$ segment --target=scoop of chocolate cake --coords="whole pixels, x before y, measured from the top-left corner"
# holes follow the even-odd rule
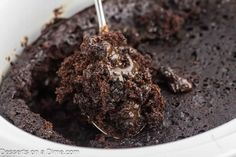
[[[133,136],[137,134],[145,127],[158,127],[163,118],[163,100],[158,86],[152,82],[150,71],[150,59],[147,57],[142,55],[135,49],[127,45],[125,37],[120,32],[104,32],[99,35],[85,37],[80,49],[81,50],[66,58],[62,64],[58,72],[58,75],[61,80],[60,85],[56,91],[57,97],[57,101],[62,102],[72,98],[74,104],[78,105],[82,115],[87,117],[88,122],[92,124],[109,136],[120,138]]]

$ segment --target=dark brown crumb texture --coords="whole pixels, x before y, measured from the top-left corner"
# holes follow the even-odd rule
[[[27,47],[17,60],[3,79],[0,88],[0,114],[18,127],[36,136],[56,142],[88,147],[111,148],[136,147],[152,145],[174,141],[198,134],[216,127],[236,118],[236,76],[235,72],[236,66],[236,33],[235,29],[236,19],[236,4],[234,0],[132,0],[108,0],[103,3],[107,19],[112,29],[121,31],[127,39],[128,44],[135,48],[135,55],[131,55],[128,48],[128,53],[142,64],[145,68],[150,66],[146,63],[146,56],[151,56],[150,72],[153,77],[146,80],[150,84],[154,83],[160,85],[161,93],[165,99],[164,118],[159,127],[144,127],[138,135],[120,139],[116,139],[103,135],[95,126],[91,125],[83,114],[88,109],[80,106],[80,100],[101,101],[102,97],[86,95],[85,99],[76,99],[82,97],[81,93],[76,96],[65,90],[61,96],[66,95],[59,104],[56,100],[55,90],[60,86],[60,78],[56,75],[61,63],[66,64],[66,60],[71,60],[70,65],[77,59],[81,61],[81,53],[86,46],[82,47],[83,37],[96,35],[98,30],[96,15],[94,8],[89,8],[68,19],[61,19],[47,27],[37,41]],[[176,80],[181,80],[183,76],[192,82],[193,90],[183,94],[175,94],[171,91],[182,89],[182,85],[177,85]],[[72,68],[72,74],[77,68],[92,71],[87,74],[92,74],[95,70],[104,73],[97,62],[96,68],[89,69],[86,62],[84,67]],[[173,81],[168,84],[160,82],[158,70],[164,65],[163,77]],[[94,80],[96,88],[105,85],[102,83],[98,85]],[[82,85],[90,90],[94,86]],[[64,75],[64,71],[60,68],[59,75]],[[118,84],[112,83],[108,87],[114,85],[118,89]],[[157,87],[153,92],[159,96]],[[92,76],[88,76],[88,82],[91,82]],[[79,79],[72,80],[74,81],[79,84]],[[97,104],[91,104],[92,109]],[[103,91],[98,89],[94,93]],[[124,101],[129,104],[133,101]],[[68,57],[74,54],[74,58]],[[172,69],[164,69],[170,66]],[[172,73],[173,69],[177,74]],[[117,99],[122,98],[118,95]],[[136,103],[140,104],[139,99]],[[133,134],[131,129],[129,133]],[[123,58],[127,61],[127,57]]]
[[[73,100],[73,103],[77,105],[80,110],[81,114],[87,118],[87,122],[95,126],[108,136],[116,138],[132,137],[138,134],[145,127],[151,128],[159,126],[163,119],[163,100],[160,93],[160,89],[158,85],[152,83],[152,80],[150,70],[150,59],[142,55],[135,49],[127,45],[126,39],[121,32],[104,32],[99,35],[85,37],[81,46],[80,51],[75,52],[74,54],[66,58],[59,69],[58,73],[60,80],[60,86],[56,91],[58,101],[63,103],[63,100]]]

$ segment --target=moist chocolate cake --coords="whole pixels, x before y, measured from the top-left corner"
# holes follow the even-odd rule
[[[156,128],[144,127],[140,133],[132,137],[117,139],[102,134],[95,126],[90,124],[82,114],[78,105],[74,104],[72,98],[64,99],[61,104],[56,101],[55,91],[60,85],[61,78],[58,77],[57,72],[65,59],[77,51],[81,51],[80,47],[83,41],[83,37],[97,34],[98,28],[95,10],[92,6],[68,19],[61,19],[44,30],[38,40],[26,47],[23,53],[18,58],[2,81],[0,88],[0,111],[1,115],[20,128],[39,137],[61,143],[90,147],[112,148],[135,147],[146,146],[174,141],[201,133],[225,123],[236,117],[236,95],[236,34],[234,25],[236,24],[236,2],[228,0],[191,0],[187,1],[169,0],[106,0],[104,4],[105,13],[111,29],[120,31],[127,37],[129,46],[131,45],[145,56],[151,56],[152,76],[152,81],[160,86],[162,95],[165,101],[164,116],[163,122]],[[184,80],[179,76],[183,76],[193,82],[193,90],[187,93],[172,93],[181,89],[175,84],[175,80]],[[168,85],[163,79],[170,80]],[[179,74],[174,74],[172,69]],[[170,68],[162,68],[163,65]],[[162,70],[162,78],[159,77]]]
[[[126,39],[122,33],[108,31],[110,32],[102,32],[97,35],[85,37],[80,47],[80,51],[75,52],[74,54],[66,58],[65,58],[58,71],[58,75],[61,81],[59,86],[56,90],[57,100],[60,104],[65,100],[69,99],[73,100],[73,104],[76,104],[80,110],[81,114],[85,116],[87,120],[87,122],[93,125],[106,135],[118,139],[137,135],[145,126],[149,128],[158,127],[163,119],[163,99],[161,95],[159,86],[153,83],[150,70],[150,59],[142,55],[135,49],[127,45]]]

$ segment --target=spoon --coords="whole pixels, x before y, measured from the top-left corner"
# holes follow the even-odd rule
[[[95,4],[96,11],[98,19],[99,27],[99,32],[101,33],[105,32],[109,32],[109,29],[105,19],[103,7],[102,2],[102,0],[94,0]],[[116,130],[108,125],[105,124],[105,122],[102,126],[98,124],[100,123],[99,122],[97,123],[93,120],[91,120],[92,125],[93,125],[105,135],[107,135],[111,136],[116,139],[119,139],[123,137],[120,137],[119,133],[116,132]],[[137,135],[145,126],[145,125],[137,131],[135,135]],[[114,131],[111,131],[112,130]]]
[[[99,27],[99,31],[100,33],[104,32],[108,32],[109,31],[108,26],[106,22],[103,8],[102,1],[103,0],[94,0],[96,11],[98,19]],[[103,134],[108,135],[108,134],[102,127],[98,126],[99,125],[95,123],[97,122],[91,121],[92,124],[99,130],[103,133]],[[119,139],[119,138],[113,135],[113,138]]]
[[[94,0],[97,14],[99,26],[99,29],[100,33],[103,32],[107,32],[109,31],[108,26],[106,23],[104,12],[102,2],[102,0]]]

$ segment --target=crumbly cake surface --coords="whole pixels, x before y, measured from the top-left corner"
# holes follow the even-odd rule
[[[236,101],[235,97],[236,91],[236,76],[235,72],[236,66],[236,34],[234,25],[236,24],[236,4],[233,0],[229,1],[219,0],[164,1],[128,0],[119,0],[113,1],[109,0],[104,3],[105,12],[109,23],[113,29],[122,31],[127,38],[129,44],[136,48],[141,53],[151,55],[153,69],[164,65],[170,66],[182,76],[192,80],[195,88],[190,93],[182,94],[172,94],[165,85],[160,85],[166,106],[164,111],[165,115],[162,125],[157,129],[143,129],[137,136],[120,140],[106,137],[93,126],[86,123],[82,118],[77,106],[73,104],[72,100],[67,100],[60,104],[56,102],[55,91],[59,84],[59,79],[56,73],[64,59],[76,51],[78,51],[85,35],[97,33],[97,22],[94,8],[87,9],[68,19],[59,20],[56,24],[50,25],[42,34],[36,42],[26,48],[3,79],[0,88],[0,111],[1,115],[20,128],[39,137],[57,142],[81,146],[109,148],[126,147],[137,147],[164,143],[178,140],[201,133],[225,123],[236,117]],[[166,18],[161,24],[158,17],[150,16],[159,11],[160,5]],[[153,82],[158,82],[154,70],[153,75]],[[152,20],[141,21],[145,15]],[[143,30],[143,25],[149,28]],[[144,7],[151,8],[148,10]]]

